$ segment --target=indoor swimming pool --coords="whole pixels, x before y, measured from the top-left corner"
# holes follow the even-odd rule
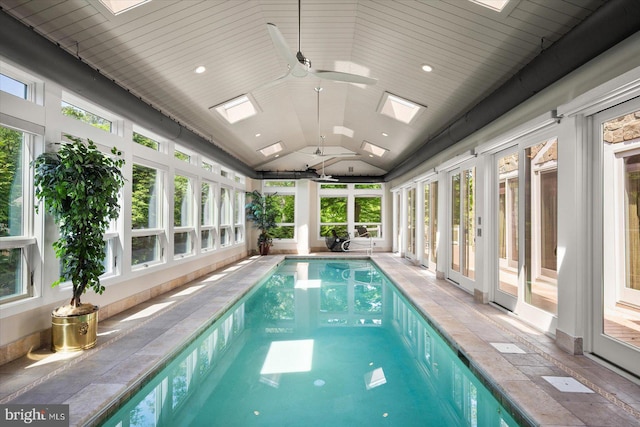
[[[460,358],[369,259],[313,259],[297,258],[286,260],[232,307],[125,402],[102,424],[106,426],[373,426],[382,425],[407,426],[516,426],[523,417],[502,406],[491,391],[470,370],[464,356]]]

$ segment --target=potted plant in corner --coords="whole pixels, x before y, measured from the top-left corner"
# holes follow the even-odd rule
[[[256,190],[251,192],[247,192],[247,196],[250,198],[245,207],[247,219],[253,221],[255,227],[261,231],[258,237],[258,250],[261,255],[268,255],[270,247],[272,246],[272,237],[271,233],[276,227],[276,220],[279,212],[275,196],[275,194],[263,194]]]
[[[121,157],[122,153],[114,147],[112,151],[113,157],[101,152],[90,139],[86,145],[78,138],[66,135],[71,142],[62,142],[58,151],[43,153],[33,161],[35,193],[36,198],[44,201],[45,211],[52,215],[59,229],[59,238],[53,244],[56,257],[61,260],[61,276],[52,284],[52,288],[63,282],[70,281],[72,285],[72,295],[68,304],[54,309],[52,313],[52,350],[57,351],[77,351],[95,346],[97,339],[97,306],[81,302],[82,296],[89,288],[101,295],[105,289],[98,278],[105,272],[103,264],[105,243],[103,236],[112,219],[117,218],[119,209],[118,194],[125,181],[121,171],[124,161]]]

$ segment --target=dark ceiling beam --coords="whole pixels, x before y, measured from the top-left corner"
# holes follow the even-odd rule
[[[388,172],[384,177],[384,181],[390,181],[409,172],[442,151],[450,147],[479,130],[547,87],[640,30],[640,0],[609,0],[591,15],[535,58],[501,86],[449,125],[443,131],[426,141],[403,161]]]

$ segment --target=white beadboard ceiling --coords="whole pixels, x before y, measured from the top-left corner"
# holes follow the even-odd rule
[[[300,47],[314,69],[335,70],[377,78],[377,85],[366,86],[322,80],[311,76],[290,79],[275,85],[268,84],[287,73],[287,64],[276,52],[267,29],[267,22],[276,24],[295,55],[298,47],[298,0],[219,0],[189,1],[153,0],[129,12],[114,17],[96,0],[0,0],[0,7],[158,109],[257,170],[280,171],[302,170],[319,165],[321,159],[298,151],[312,152],[319,143],[315,87],[321,86],[320,107],[320,133],[326,136],[327,153],[356,152],[356,157],[325,157],[327,173],[338,175],[381,175],[392,169],[426,141],[506,81],[512,75],[602,5],[606,0],[512,0],[500,14],[467,0],[301,0]],[[428,107],[426,111],[408,126],[376,112],[385,91]],[[249,92],[259,105],[259,115],[228,125],[208,108]],[[365,140],[389,150],[382,158],[372,158],[360,148]],[[278,158],[266,158],[257,150],[279,141],[286,147]],[[334,133],[336,125],[353,130],[353,137]],[[433,66],[431,74],[420,70],[424,63]],[[207,72],[196,75],[193,70],[202,64]]]

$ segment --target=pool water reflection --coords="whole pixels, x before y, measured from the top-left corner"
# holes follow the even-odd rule
[[[111,426],[216,426],[286,426],[329,425],[333,426],[378,425],[416,426],[432,425],[461,426],[516,426],[516,422],[428,324],[403,298],[384,275],[368,260],[303,260],[286,261],[193,342],[164,369],[125,403],[104,425]]]

